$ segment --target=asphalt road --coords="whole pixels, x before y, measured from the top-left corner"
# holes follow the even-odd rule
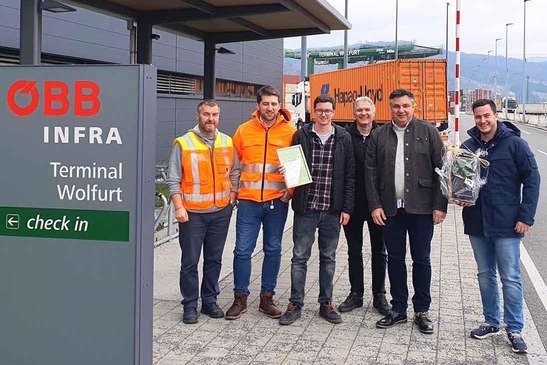
[[[521,131],[521,137],[525,139],[529,144],[535,156],[542,179],[540,192],[540,196],[534,225],[530,231],[523,240],[524,246],[534,265],[523,266],[523,278],[525,298],[544,345],[547,349],[547,307],[547,296],[545,284],[547,281],[547,255],[545,247],[547,232],[547,130],[540,129],[530,126],[516,123],[516,125]],[[460,117],[460,141],[464,141],[468,138],[467,130],[474,126],[473,115],[462,114]],[[534,266],[537,270],[538,276],[534,275]],[[450,138],[454,140],[454,134]]]

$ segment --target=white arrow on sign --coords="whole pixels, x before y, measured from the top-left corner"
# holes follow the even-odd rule
[[[10,214],[6,215],[6,228],[9,229],[19,229],[19,222],[20,218],[18,214]]]

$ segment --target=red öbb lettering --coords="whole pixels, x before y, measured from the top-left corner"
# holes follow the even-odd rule
[[[67,115],[72,105],[72,112],[75,117],[91,117],[97,115],[100,111],[101,104],[100,99],[100,89],[97,83],[87,80],[80,80],[74,81],[73,85],[69,85],[63,81],[55,80],[44,81],[40,91],[37,80],[18,80],[11,85],[7,93],[7,104],[9,109],[16,115],[20,117],[26,117],[36,112],[42,99],[43,115],[49,117],[58,117]]]

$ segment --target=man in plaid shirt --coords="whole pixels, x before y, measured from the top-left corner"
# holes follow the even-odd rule
[[[280,325],[290,325],[301,316],[301,310],[303,306],[307,265],[315,238],[315,232],[319,231],[318,242],[320,257],[320,291],[318,301],[320,305],[319,315],[332,323],[341,323],[342,319],[332,306],[333,279],[335,268],[335,255],[338,243],[341,225],[347,224],[353,211],[354,197],[355,161],[351,136],[341,127],[332,124],[335,106],[335,100],[329,95],[320,95],[314,100],[315,122],[305,126],[294,134],[292,145],[301,145],[307,162],[310,168],[313,182],[307,185],[296,187],[293,194],[292,207],[294,211],[293,238],[294,244],[291,271],[291,298],[286,312],[280,319]]]

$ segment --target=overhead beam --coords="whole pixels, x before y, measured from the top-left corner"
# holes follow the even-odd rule
[[[138,18],[139,12],[129,8],[112,2],[107,0],[95,0],[91,1],[81,0],[63,0],[63,3],[71,4],[86,9],[108,15],[129,20]]]
[[[290,37],[311,35],[324,34],[322,31],[316,28],[306,28],[304,29],[288,30],[284,30],[268,31],[268,37],[264,37],[256,33],[250,31],[236,32],[232,32],[220,34],[216,34],[210,35],[208,39],[217,43],[227,43],[247,41],[281,38]]]
[[[290,11],[287,8],[279,4],[267,4],[263,5],[229,6],[219,8],[212,14],[204,12],[196,8],[187,9],[152,11],[148,11],[142,14],[145,19],[154,25],[206,20],[219,19],[225,18],[228,19],[248,16],[280,13]]]
[[[198,40],[203,40],[207,38],[208,34],[204,32],[186,25],[179,23],[171,23],[173,24],[169,24],[161,26],[158,28],[163,28],[169,31],[174,31],[182,33],[190,37],[191,38]]]
[[[257,25],[242,18],[232,18],[231,21],[244,27],[261,36],[266,38],[269,37],[269,31]]]
[[[209,14],[213,14],[216,13],[217,8],[201,0],[182,0],[190,6],[201,11]]]
[[[324,33],[330,33],[330,27],[298,4],[293,0],[280,0],[280,4],[281,4],[290,10],[297,12],[304,18],[313,23],[314,27],[315,26]]]

